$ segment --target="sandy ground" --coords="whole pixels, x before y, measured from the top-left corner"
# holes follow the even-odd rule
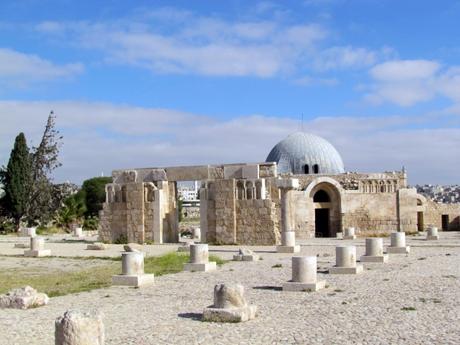
[[[388,264],[366,264],[362,275],[330,275],[325,272],[335,263],[334,253],[336,245],[347,243],[357,245],[358,257],[364,253],[364,239],[345,241],[334,239],[313,239],[302,244],[302,255],[318,255],[319,279],[327,280],[328,288],[314,293],[281,291],[282,283],[291,279],[291,255],[274,253],[274,247],[253,247],[264,259],[257,262],[231,262],[212,272],[186,272],[158,277],[154,286],[139,289],[114,287],[60,297],[52,298],[48,306],[29,310],[0,310],[0,344],[54,344],[54,320],[68,309],[97,309],[103,312],[106,331],[106,344],[349,344],[460,344],[460,233],[440,233],[441,240],[434,242],[423,241],[423,237],[407,237],[412,250],[410,255],[392,255]],[[237,324],[218,324],[199,321],[203,308],[212,304],[213,285],[221,282],[235,282],[245,285],[247,301],[259,307],[259,315],[255,320]],[[85,243],[55,243],[62,239],[50,238],[46,245],[55,255],[68,257],[101,255],[106,256],[120,255],[121,246],[113,246],[107,251],[87,251]],[[13,248],[13,240],[2,238],[0,242],[0,255],[20,255],[24,250]],[[149,255],[157,255],[177,249],[177,245],[150,245],[143,247]],[[211,252],[225,258],[230,258],[239,248],[234,246],[210,246]],[[0,269],[16,265],[21,258],[1,256]],[[74,259],[58,258],[53,260],[79,261]],[[281,264],[282,268],[272,268],[276,264]],[[416,310],[403,310],[406,306]],[[79,260],[86,264],[88,260]]]

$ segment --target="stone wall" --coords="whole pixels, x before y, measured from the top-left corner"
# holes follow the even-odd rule
[[[457,203],[453,204],[447,204],[437,203],[427,199],[425,206],[424,219],[425,228],[432,226],[438,227],[439,231],[443,229],[442,218],[443,215],[448,216],[448,231],[460,231],[460,204]]]

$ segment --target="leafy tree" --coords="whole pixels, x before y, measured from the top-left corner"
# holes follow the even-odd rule
[[[60,209],[58,213],[57,221],[58,225],[66,228],[70,230],[72,229],[72,225],[78,223],[83,223],[84,215],[86,211],[83,194],[79,192],[65,199],[64,204]]]
[[[49,115],[41,141],[38,147],[33,147],[32,162],[32,180],[33,180],[27,212],[27,219],[29,223],[35,223],[39,222],[44,224],[50,221],[56,213],[60,203],[55,201],[56,197],[56,189],[52,183],[51,174],[55,169],[61,166],[58,158],[62,137],[55,128],[55,116],[52,110]]]
[[[20,133],[16,138],[13,150],[12,150],[8,164],[6,168],[2,170],[1,177],[1,181],[4,186],[4,191],[5,193],[2,199],[2,208],[14,221],[16,228],[19,228],[20,223],[27,212],[30,192],[32,185],[32,170],[31,157],[24,133]]]
[[[85,202],[87,210],[85,214],[86,217],[97,216],[100,210],[102,210],[102,205],[105,200],[106,195],[105,192],[105,185],[112,182],[112,177],[96,177],[84,181],[82,187],[81,191],[84,195]]]

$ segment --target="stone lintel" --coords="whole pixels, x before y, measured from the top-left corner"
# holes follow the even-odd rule
[[[216,262],[209,262],[207,263],[188,263],[184,264],[184,271],[188,271],[195,272],[193,271],[204,272],[216,270],[217,266],[216,267]]]
[[[324,281],[318,281],[315,283],[308,283],[294,282],[290,281],[283,284],[283,291],[305,292],[313,292],[325,288],[326,282]]]
[[[337,267],[335,266],[330,268],[329,270],[329,274],[358,274],[363,272],[363,266],[358,264],[354,267]]]
[[[362,262],[375,263],[384,263],[388,262],[388,254],[384,254],[381,256],[365,256],[365,255],[360,257],[360,261]]]
[[[142,275],[116,275],[112,276],[112,285],[125,286],[129,286],[138,287],[142,286],[151,285],[154,283],[154,274],[144,274]]]
[[[24,256],[27,257],[42,257],[51,256],[51,250],[47,249],[48,250],[28,250],[24,251]]]
[[[203,321],[214,322],[243,322],[254,319],[257,313],[257,307],[252,305],[238,308],[227,308],[225,309],[209,307],[203,310]]]
[[[299,180],[294,178],[284,178],[280,179],[276,179],[276,186],[281,189],[295,189],[299,188],[300,184],[299,185]]]
[[[393,247],[389,246],[388,248],[387,246],[387,253],[392,254],[409,254],[410,252],[410,248],[409,246],[403,247]]]
[[[290,246],[285,246],[279,245],[281,246],[277,246],[277,252],[280,253],[299,253],[300,251],[300,245]]]

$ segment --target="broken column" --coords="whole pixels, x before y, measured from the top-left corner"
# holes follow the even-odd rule
[[[23,236],[32,237],[36,236],[36,227],[23,227],[25,228],[21,228],[21,235]]]
[[[131,252],[126,252],[122,253],[122,274],[112,276],[112,285],[129,286],[138,287],[146,285],[150,285],[154,283],[154,274],[144,274],[144,253],[137,251],[133,251]]]
[[[239,284],[232,285],[226,284],[219,284],[214,287],[214,304],[203,311],[203,321],[220,322],[243,322],[256,318],[257,307],[253,305],[248,305],[244,296],[244,287]]]
[[[40,237],[31,237],[30,240],[30,250],[25,250],[24,252],[24,256],[29,257],[41,257],[50,256],[51,254],[51,250],[48,250],[44,249],[44,239]]]
[[[357,274],[363,272],[363,266],[356,263],[356,246],[337,246],[336,249],[336,266],[330,268],[329,271],[330,274]]]
[[[181,246],[178,247],[177,252],[190,252],[190,246],[195,243],[193,241],[191,242],[183,242]]]
[[[383,238],[367,238],[365,241],[366,247],[365,251],[365,255],[361,256],[360,261],[365,262],[384,263],[388,261],[388,255],[383,253]]]
[[[356,239],[355,230],[355,228],[353,227],[347,227],[349,228],[345,228],[345,231],[343,235],[343,239],[346,240],[352,240]]]
[[[240,248],[238,254],[233,256],[233,260],[236,261],[257,261],[259,260],[259,256],[257,255],[251,250],[243,248]]]
[[[103,320],[103,315],[97,311],[83,312],[74,310],[70,310],[65,312],[63,316],[58,317],[55,321],[55,345],[104,345],[105,340],[105,336]]]
[[[205,271],[203,272],[214,270],[216,269],[216,262],[209,262],[208,244],[191,244],[190,247],[190,262],[185,264],[184,265],[184,270],[187,271]]]
[[[283,179],[277,179],[276,182],[277,187],[281,190],[281,245],[277,247],[277,253],[295,253],[300,252],[300,246],[295,244],[295,233],[294,229],[292,225],[292,217],[290,205],[291,195],[293,190],[299,188],[299,179],[285,178]]]
[[[391,243],[389,247],[387,247],[387,253],[392,254],[409,254],[410,250],[410,246],[406,246],[405,233],[406,232],[394,232],[392,233],[391,234]]]
[[[427,235],[426,240],[438,240],[439,238],[438,232],[438,228],[436,227],[429,227],[427,231]]]
[[[192,228],[192,238],[195,243],[195,241],[197,242],[201,242],[201,232],[200,228],[196,227]]]
[[[288,291],[317,291],[325,287],[325,281],[317,281],[317,256],[300,256],[298,257],[292,257],[292,280],[288,282],[283,284],[283,290]]]
[[[74,232],[74,237],[80,238],[85,236],[83,236],[83,231],[82,227],[75,227]]]

